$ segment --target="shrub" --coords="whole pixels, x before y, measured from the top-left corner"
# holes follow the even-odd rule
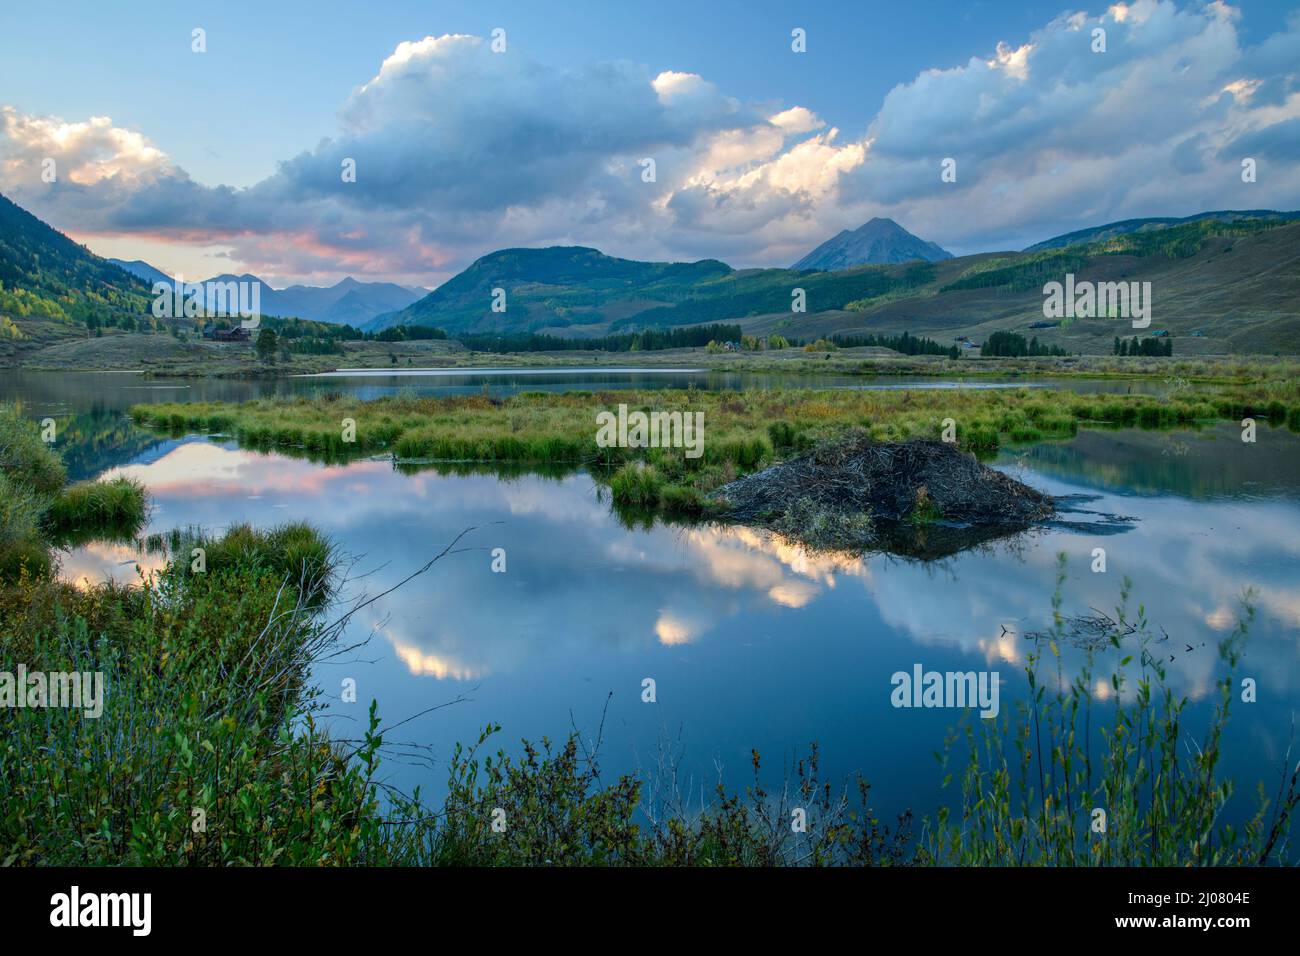
[[[616,471],[610,481],[611,493],[615,504],[627,507],[642,508],[653,508],[659,504],[663,483],[657,468],[637,462],[629,462]]]
[[[0,471],[6,474],[17,484],[26,485],[39,495],[52,495],[62,489],[66,479],[66,473],[60,458],[40,437],[36,424],[23,419],[11,405],[0,405]]]

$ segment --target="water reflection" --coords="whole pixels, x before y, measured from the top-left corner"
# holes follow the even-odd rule
[[[1215,429],[1184,437],[1193,448],[1171,473],[1136,451],[1141,433],[1085,432],[1070,443],[1005,456],[1000,466],[1051,494],[1096,495],[1095,508],[1135,519],[1119,534],[1091,534],[1059,528],[933,561],[812,553],[776,535],[741,527],[655,525],[631,530],[617,521],[589,475],[403,474],[382,460],[327,466],[194,438],[118,470],[146,482],[157,502],[150,531],[195,524],[214,530],[246,520],[260,526],[304,517],[338,540],[368,576],[355,585],[375,594],[396,583],[470,525],[472,547],[374,605],[351,637],[373,632],[376,640],[353,661],[322,668],[316,677],[329,695],[344,677],[357,678],[360,700],[378,699],[382,712],[397,720],[465,692],[473,699],[403,728],[444,757],[452,741],[471,739],[488,720],[504,724],[507,741],[594,727],[612,690],[606,733],[606,765],[611,772],[650,763],[665,731],[680,735],[699,779],[711,779],[715,762],[743,773],[751,746],[777,759],[817,741],[832,774],[861,769],[876,782],[882,810],[931,807],[939,798],[933,759],[954,712],[891,709],[889,675],[921,661],[927,669],[994,669],[1002,675],[1004,708],[1024,699],[1023,661],[1032,644],[1025,635],[1048,627],[1058,551],[1070,556],[1063,613],[1114,609],[1125,576],[1151,619],[1168,631],[1168,681],[1176,692],[1204,702],[1219,671],[1213,645],[1234,626],[1243,589],[1256,589],[1258,614],[1246,653],[1247,674],[1261,681],[1260,703],[1238,709],[1226,766],[1246,800],[1284,750],[1291,709],[1300,695],[1300,509],[1296,469],[1262,467],[1271,494],[1232,493],[1219,467],[1234,456],[1279,463],[1296,460],[1300,442],[1287,432],[1261,432],[1259,447],[1245,453]],[[71,553],[64,568],[78,578],[135,576],[121,547],[96,546]],[[1084,652],[1065,646],[1064,673],[1069,680],[1084,663]],[[406,785],[438,783],[398,765],[393,781]],[[641,680],[657,679],[658,703],[640,703]],[[1092,551],[1106,548],[1107,573],[1090,573]],[[507,572],[492,573],[490,550],[506,549]],[[335,703],[337,720],[360,719],[359,706]]]
[[[1014,387],[1054,387],[1083,392],[1163,391],[1164,383],[1077,379],[991,379],[945,380],[897,376],[797,375],[774,373],[739,373],[690,369],[580,368],[563,369],[433,370],[394,373],[388,370],[260,379],[165,379],[118,372],[76,372],[48,373],[6,369],[0,380],[0,401],[16,401],[30,418],[54,417],[58,423],[58,444],[73,480],[90,477],[107,468],[131,462],[144,453],[165,454],[175,443],[132,426],[124,414],[132,405],[161,402],[242,401],[271,396],[297,397],[343,392],[365,400],[404,393],[427,397],[486,393],[498,398],[524,391],[648,389],[834,388],[903,389]]]

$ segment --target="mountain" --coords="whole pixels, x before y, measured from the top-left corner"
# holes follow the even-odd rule
[[[0,314],[17,318],[35,317],[81,322],[91,313],[99,315],[102,324],[115,324],[118,317],[145,315],[152,306],[152,283],[173,281],[170,275],[142,260],[105,259],[95,255],[0,194]],[[360,326],[378,315],[405,308],[427,294],[426,289],[382,282],[366,283],[347,277],[329,288],[297,285],[278,291],[256,276],[224,274],[205,281],[260,281],[262,312],[269,316],[292,316],[311,320]]]
[[[1016,330],[1073,351],[1109,354],[1114,337],[1141,334],[1119,316],[1046,323],[1043,316],[1044,284],[1071,274],[1092,282],[1150,282],[1154,293],[1151,330],[1166,329],[1179,340],[1179,354],[1266,352],[1300,353],[1300,224],[1277,216],[1253,219],[1214,217],[1031,252],[1005,252],[824,271],[781,269],[734,270],[715,259],[691,263],[655,263],[613,258],[585,246],[503,250],[486,256],[413,305],[371,321],[370,330],[403,324],[439,326],[453,333],[542,333],[587,337],[637,329],[723,322],[740,324],[747,334],[809,339],[836,334],[898,334],[905,331],[949,343],[962,336],[978,341],[994,330]],[[506,291],[506,311],[492,312],[492,289]],[[802,289],[806,312],[792,312],[792,295]]]
[[[1176,356],[1231,353],[1300,354],[1300,222],[1279,218],[1225,220],[1212,217],[1157,229],[1124,233],[1101,240],[1030,252],[985,253],[931,264],[932,279],[908,289],[802,318],[791,324],[789,315],[768,315],[740,321],[747,334],[761,335],[773,332],[804,338],[838,333],[912,333],[947,343],[964,336],[978,343],[993,331],[1010,330],[1074,352],[1109,354],[1115,337],[1144,336],[1165,330],[1175,339]],[[1044,317],[1045,285],[1073,274],[1077,283],[1149,283],[1151,321],[1145,332],[1120,315],[1055,321]],[[890,272],[918,266],[867,267]]]
[[[270,290],[264,285],[263,294],[263,309],[269,315],[290,315],[318,321],[359,326],[380,314],[402,309],[423,297],[428,290],[417,288],[410,288],[391,283],[366,283],[348,277],[329,287],[295,285],[282,290]]]
[[[728,277],[734,270],[716,259],[689,263],[643,262],[612,257],[590,248],[576,246],[535,249],[504,249],[483,257],[411,306],[377,318],[365,327],[371,331],[398,325],[436,325],[455,332],[536,331],[601,326],[656,307],[668,306],[694,294],[698,287]],[[506,312],[492,312],[494,288],[506,289]]]
[[[98,256],[4,197],[0,194],[0,314],[10,318],[43,318],[65,323],[82,322],[91,314],[107,321],[146,313],[150,301],[148,285]]]
[[[796,270],[814,270],[831,271],[860,265],[901,263],[916,260],[933,262],[951,259],[953,255],[936,244],[922,240],[909,232],[891,219],[873,218],[854,231],[845,230],[815,248],[791,267]]]
[[[171,283],[174,279],[167,274],[151,265],[143,260],[123,260],[110,257],[107,261],[132,274],[143,280],[151,286],[157,282]]]
[[[1300,220],[1300,212],[1281,212],[1270,210],[1249,210],[1245,211],[1213,211],[1180,218],[1143,218],[1124,220],[1060,235],[1027,247],[1024,252],[1036,252],[1041,250],[1063,248],[1074,244],[1100,242],[1117,236],[1162,229],[1201,221],[1232,222],[1248,219],[1272,221],[1291,221]]]
[[[840,333],[926,336],[947,343],[965,337],[979,342],[992,331],[1015,330],[1074,352],[1109,353],[1113,339],[1165,330],[1178,340],[1175,354],[1300,353],[1300,215],[1267,211],[1211,213],[1194,220],[1137,220],[1100,226],[1024,252],[997,252],[941,260],[858,266],[834,271],[733,268],[716,260],[676,263],[623,260],[583,246],[501,250],[485,256],[432,292],[346,279],[327,289],[303,286],[277,291],[263,284],[263,312],[380,328],[402,323],[441,326],[453,334],[543,332],[582,338],[650,327],[666,328],[720,322],[739,324],[747,335],[780,335],[808,340]],[[40,348],[61,338],[86,336],[85,320],[131,329],[153,302],[147,283],[84,248],[0,195],[0,319],[0,356]],[[1073,274],[1079,282],[1151,283],[1152,304],[1150,332],[1137,332],[1121,315],[1044,322],[1044,285]],[[494,288],[505,290],[505,312],[492,311]],[[219,276],[221,280],[261,281],[254,276]]]
[[[261,310],[264,315],[290,317],[359,327],[381,314],[404,308],[424,296],[428,290],[406,287],[391,283],[365,283],[349,277],[329,287],[295,285],[278,291],[256,276],[224,274],[205,281],[212,282],[247,281],[261,283]]]
[[[452,333],[546,333],[584,337],[642,328],[699,324],[776,313],[790,314],[793,289],[804,289],[808,312],[848,307],[877,296],[902,293],[930,277],[931,264],[913,261],[890,273],[877,265],[833,272],[813,272],[779,269],[735,270],[716,259],[685,263],[645,262],[614,258],[587,247],[551,247],[539,249],[510,249],[488,254],[409,308],[377,318],[365,327],[372,331],[400,324],[438,326]],[[505,290],[505,311],[492,312],[493,288]]]

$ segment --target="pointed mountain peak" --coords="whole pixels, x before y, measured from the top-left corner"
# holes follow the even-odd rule
[[[934,243],[920,239],[890,218],[874,217],[855,230],[845,230],[820,245],[793,265],[794,269],[832,271],[861,265],[896,263],[919,260],[932,262],[952,258],[951,254]]]

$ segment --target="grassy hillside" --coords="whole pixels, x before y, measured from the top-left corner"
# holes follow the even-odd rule
[[[1132,233],[1060,249],[968,257],[938,265],[936,283],[911,298],[871,303],[859,315],[823,317],[822,325],[846,328],[853,325],[885,332],[907,330],[942,340],[964,334],[978,341],[1000,328],[1028,332],[1031,323],[1044,321],[1042,285],[1072,272],[1078,281],[1150,281],[1153,303],[1151,330],[1166,329],[1175,337],[1177,355],[1236,353],[1293,354],[1300,350],[1300,223],[1204,220],[1157,231]],[[1087,353],[1108,353],[1114,337],[1138,334],[1122,319],[1077,319],[1052,328],[1034,330],[1040,341]],[[776,328],[788,317],[766,322]]]
[[[768,269],[736,270],[710,260],[689,264],[644,263],[615,259],[581,247],[505,251],[487,256],[410,308],[383,318],[385,324],[434,324],[453,332],[549,332],[582,338],[645,327],[736,322],[749,334],[810,338],[838,333],[910,333],[949,342],[961,335],[980,341],[996,330],[1030,331],[1031,323],[1043,321],[1043,285],[1073,272],[1078,280],[1152,282],[1152,331],[1166,329],[1178,340],[1179,354],[1296,353],[1300,346],[1300,224],[1283,219],[1209,218],[1160,228],[1107,234],[1094,241],[1035,251],[984,254],[931,263],[867,266],[833,272]],[[1114,337],[1135,335],[1129,321],[1099,317],[1031,331],[1043,342],[1082,353],[1110,353]],[[492,312],[492,288],[506,290],[506,312]],[[807,312],[792,312],[792,292],[803,288]]]
[[[1300,221],[1300,212],[1279,212],[1271,210],[1246,210],[1242,211],[1214,211],[1181,218],[1155,217],[1124,220],[1084,229],[1054,237],[1028,247],[1025,252],[1033,252],[1083,243],[1090,243],[1104,240],[1128,233],[1151,231],[1208,219],[1230,222],[1246,219],[1270,219],[1282,221]]]

